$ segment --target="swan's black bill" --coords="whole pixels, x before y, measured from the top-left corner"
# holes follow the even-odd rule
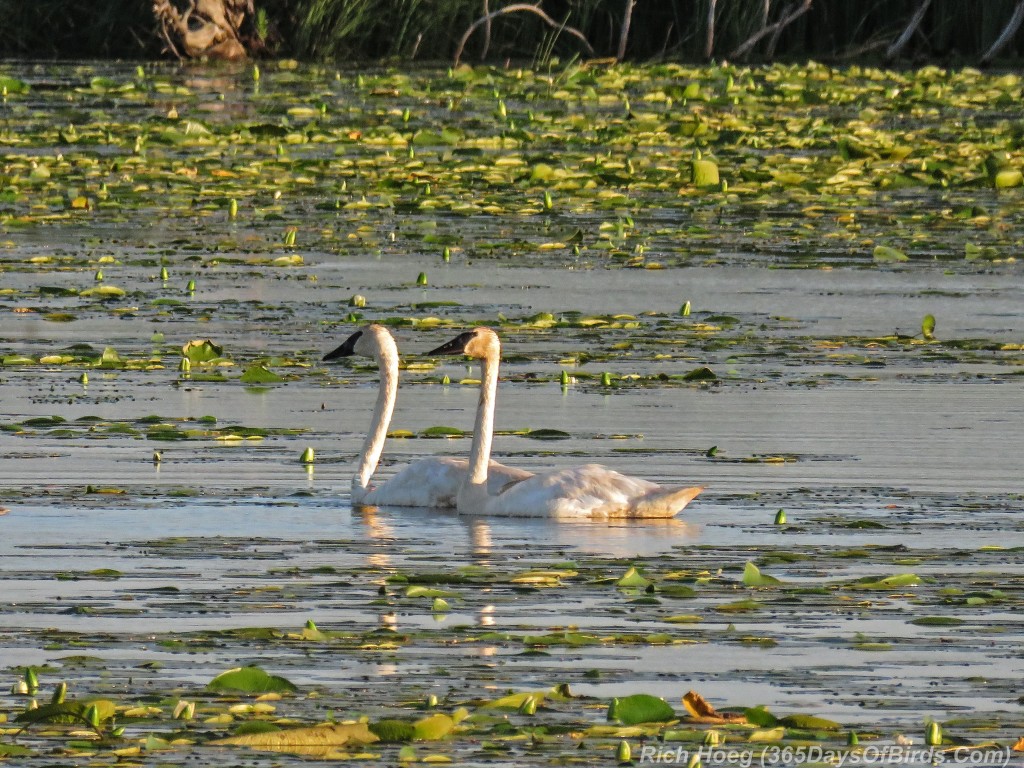
[[[324,355],[322,359],[324,361],[334,360],[339,358],[351,356],[355,353],[354,348],[357,341],[361,336],[363,332],[361,330],[354,333],[344,342],[340,346]]]
[[[467,345],[471,342],[475,335],[474,331],[469,331],[463,333],[446,343],[425,354],[429,355],[454,355],[463,354]]]

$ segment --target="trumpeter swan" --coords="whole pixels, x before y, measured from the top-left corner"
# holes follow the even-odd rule
[[[390,332],[381,325],[369,324],[351,335],[342,345],[323,356],[324,362],[353,355],[373,358],[379,366],[380,386],[368,434],[363,445],[356,474],[352,479],[351,498],[353,505],[455,508],[458,490],[467,471],[467,460],[448,457],[433,457],[420,460],[406,466],[385,482],[378,485],[371,482],[379,462],[396,402],[399,376],[399,358],[396,344]],[[492,462],[490,468],[490,486],[495,493],[507,484],[529,477],[533,474]]]
[[[500,354],[500,342],[495,332],[488,328],[479,327],[462,334],[427,354],[434,355],[464,354],[482,362],[482,380],[469,463],[469,472],[457,495],[458,513],[524,517],[659,518],[673,517],[702,491],[702,487],[664,488],[650,481],[627,476],[597,464],[540,473],[496,492],[490,484],[488,464],[493,434],[493,423]]]

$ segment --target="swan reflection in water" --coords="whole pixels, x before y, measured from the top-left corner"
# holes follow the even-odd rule
[[[444,567],[454,564],[491,568],[508,568],[510,558],[516,558],[515,571],[549,567],[551,563],[586,555],[595,555],[613,558],[648,557],[672,551],[674,547],[691,544],[700,538],[702,525],[676,519],[612,521],[489,518],[455,515],[450,511],[362,506],[352,509],[353,519],[361,528],[368,542],[380,544],[366,555],[367,565],[381,574],[377,585],[387,588],[386,576],[396,571],[422,569],[432,556]],[[502,625],[501,606],[486,602],[474,608],[476,624],[487,629]],[[399,615],[390,608],[380,615],[380,627],[399,631]],[[484,597],[492,588],[483,584],[474,590],[477,597]],[[483,645],[473,649],[485,656]]]

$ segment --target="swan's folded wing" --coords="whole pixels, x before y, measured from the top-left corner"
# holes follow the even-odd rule
[[[402,468],[394,475],[367,495],[361,503],[374,506],[392,506],[423,507],[449,509],[455,507],[457,494],[467,472],[468,462],[464,459],[449,457],[431,457],[416,461]],[[533,473],[491,462],[488,473],[488,491],[496,495],[504,486],[532,477]]]
[[[683,510],[687,504],[704,490],[703,486],[683,487],[659,488],[631,501],[631,503],[619,509],[610,509],[605,513],[606,517],[648,519],[671,518]]]
[[[630,518],[667,518],[678,514],[702,489],[698,487],[690,488],[664,488],[646,480],[625,475],[597,464],[590,464],[579,467],[542,473],[508,486],[499,494],[488,499],[484,514],[521,517]]]

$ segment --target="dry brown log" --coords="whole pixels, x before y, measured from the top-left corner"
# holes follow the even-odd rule
[[[169,50],[179,58],[204,58],[234,60],[246,58],[248,53],[241,34],[242,25],[254,14],[253,0],[187,0],[183,3],[178,0],[154,0],[153,11]]]

